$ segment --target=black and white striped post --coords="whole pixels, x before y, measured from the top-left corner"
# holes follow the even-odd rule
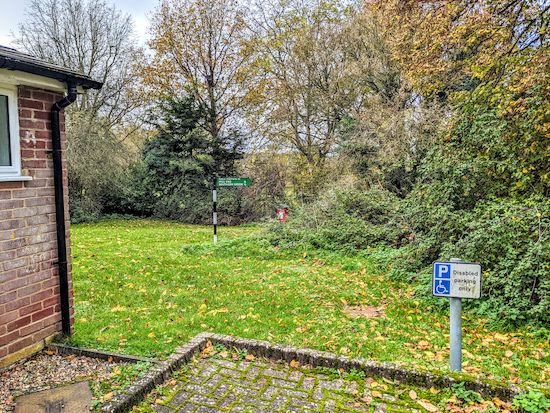
[[[218,178],[214,177],[213,182],[213,215],[214,237],[214,244],[218,243],[217,242],[217,195],[216,190],[218,186],[233,187],[244,186],[248,186],[252,183],[250,178]]]
[[[217,184],[217,178],[214,178],[213,183],[214,183],[213,190],[213,218],[214,238],[214,244],[218,243],[217,242],[217,190],[216,192]]]

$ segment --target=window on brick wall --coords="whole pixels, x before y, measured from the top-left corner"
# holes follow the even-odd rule
[[[21,171],[21,155],[19,141],[19,125],[17,101],[17,88],[7,85],[0,84],[0,181],[10,181],[31,180],[30,176],[22,176]]]

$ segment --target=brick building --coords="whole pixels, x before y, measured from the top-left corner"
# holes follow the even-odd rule
[[[78,93],[90,88],[99,89],[102,84],[74,71],[39,60],[11,49],[0,46],[0,369],[43,348],[56,335],[61,333],[70,334],[73,320],[67,178],[63,108],[72,103]]]

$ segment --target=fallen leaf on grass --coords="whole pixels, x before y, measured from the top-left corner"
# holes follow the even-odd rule
[[[493,400],[493,403],[498,407],[504,406],[507,407],[511,407],[511,404],[504,401],[503,401],[497,397],[496,396]]]
[[[420,350],[424,350],[430,347],[432,345],[428,341],[422,340],[418,342],[417,345]]]
[[[223,351],[218,354],[223,358],[227,358],[229,356],[229,352],[226,350]]]
[[[463,411],[463,409],[461,407],[454,404],[450,402],[448,402],[446,406],[446,410],[453,413],[462,413]]]
[[[157,404],[161,404],[163,401],[160,399],[156,399],[155,402]]]
[[[508,350],[505,352],[505,356],[508,358],[512,357],[514,354],[514,352],[510,350]]]
[[[438,392],[435,388],[431,387],[429,391],[430,391],[430,393],[434,394],[434,395],[438,393]]]
[[[501,333],[496,333],[494,336],[494,338],[502,342],[509,340],[509,337],[505,335],[499,334]]]
[[[245,360],[248,361],[253,361],[255,358],[255,356],[251,354],[247,354],[245,357]]]
[[[375,382],[377,381],[372,381],[370,384],[371,388],[375,388],[379,386],[379,383]]]
[[[100,333],[102,333],[107,329],[111,328],[115,328],[117,327],[113,325],[109,325],[105,327],[100,330]]]
[[[378,398],[382,398],[382,394],[380,392],[376,391],[372,391],[372,396]]]
[[[148,334],[148,337],[151,338],[155,337],[155,333],[153,332],[152,332]]]
[[[409,392],[409,396],[412,400],[416,400],[417,398],[417,394],[414,390],[410,390]]]
[[[417,401],[417,403],[423,408],[428,411],[432,413],[435,413],[439,411],[437,407],[431,404],[428,400],[424,399],[422,399]]]

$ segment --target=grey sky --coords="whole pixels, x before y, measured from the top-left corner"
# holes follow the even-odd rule
[[[18,24],[24,22],[25,1],[19,0],[0,0],[0,45],[4,46],[13,47],[10,31],[16,33],[18,28]],[[159,0],[106,0],[110,3],[114,5],[123,12],[131,15],[134,21],[136,32],[140,43],[143,44],[146,38],[146,30],[148,26],[148,20],[147,15],[151,14],[159,3]]]

